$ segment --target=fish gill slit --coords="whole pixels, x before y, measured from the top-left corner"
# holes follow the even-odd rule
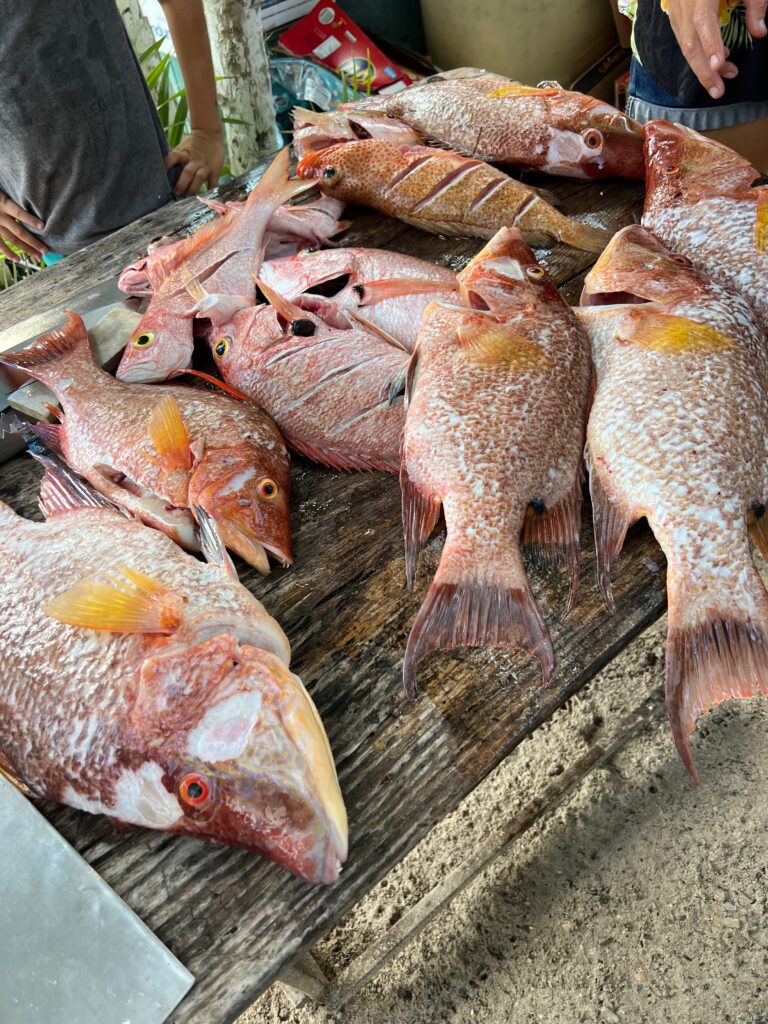
[[[280,417],[294,410],[309,398],[314,396],[339,377],[346,375],[363,366],[384,359],[390,359],[390,353],[368,357],[351,364],[328,371],[317,383],[304,393],[275,412],[272,418],[278,421]]]
[[[469,208],[470,212],[474,212],[480,205],[505,184],[505,179],[499,178],[500,179],[490,181],[480,192],[471,203]]]
[[[468,166],[463,164],[454,168],[425,196],[414,205],[412,212],[420,210],[432,202],[449,189],[453,187],[461,180],[469,174],[486,166],[476,161]]]

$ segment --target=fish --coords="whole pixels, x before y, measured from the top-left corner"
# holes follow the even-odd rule
[[[214,321],[227,319],[235,309],[253,304],[252,274],[258,271],[264,255],[266,231],[273,213],[288,200],[306,190],[306,184],[289,177],[289,155],[287,147],[275,157],[240,210],[231,209],[159,258],[148,259],[146,266],[152,290],[150,305],[129,340],[116,373],[118,379],[132,383],[162,381],[190,365],[194,345],[192,319],[198,311],[191,309],[185,283],[189,278],[209,282],[209,295],[227,297],[221,308],[215,302],[202,314]]]
[[[298,159],[337,143],[362,139],[383,139],[398,145],[420,145],[423,140],[410,126],[389,117],[383,117],[377,114],[372,115],[357,109],[316,112],[297,107],[292,112],[294,129],[293,144]]]
[[[768,354],[760,326],[745,297],[694,267],[684,255],[675,254],[638,225],[621,230],[586,279],[581,318],[590,337],[597,384],[586,436],[600,590],[609,609],[614,608],[610,576],[630,524],[645,516],[667,559],[668,627],[665,654],[665,701],[676,749],[695,782],[699,780],[690,748],[690,737],[698,717],[723,700],[768,694],[768,594],[750,553],[750,539],[767,556],[768,454],[764,424],[768,421]]]
[[[505,646],[521,648],[537,656],[545,684],[554,672],[555,659],[549,633],[531,592],[520,548],[529,545],[538,559],[566,567],[572,583],[568,611],[575,600],[578,570],[582,491],[582,458],[590,381],[589,344],[572,311],[515,228],[502,228],[458,276],[462,300],[458,305],[435,301],[426,311],[406,380],[407,405],[401,474],[407,588],[413,588],[419,553],[429,538],[443,506],[447,534],[438,567],[408,637],[403,668],[406,695],[415,696],[415,666],[432,651],[469,646]]]
[[[192,506],[200,505],[213,517],[229,548],[263,573],[269,572],[268,552],[285,565],[292,562],[289,505],[290,483],[289,459],[281,434],[271,419],[251,403],[222,394],[176,384],[147,388],[118,381],[95,364],[82,318],[69,312],[65,326],[49,333],[24,350],[1,355],[2,362],[21,369],[50,388],[62,406],[61,422],[34,426],[46,443],[105,497],[192,551],[199,549]]]
[[[344,200],[366,205],[424,230],[454,236],[490,239],[503,225],[520,228],[529,244],[545,246],[559,241],[590,252],[601,252],[610,237],[610,232],[573,220],[554,208],[539,191],[523,184],[484,162],[452,152],[421,146],[397,146],[387,141],[365,140],[338,144],[309,155],[300,161],[296,170],[299,176],[316,183],[323,192]]]
[[[53,801],[121,823],[242,847],[271,859],[311,884],[333,884],[347,855],[347,819],[328,740],[316,709],[300,678],[290,671],[290,647],[281,627],[240,583],[211,519],[200,509],[206,564],[184,552],[166,536],[87,498],[54,463],[48,463],[39,501],[46,521],[33,523],[0,502],[0,543],[2,550],[0,630],[0,772],[29,797]]]
[[[664,121],[651,121],[644,127],[647,170],[646,197],[641,224],[673,251],[688,257],[695,267],[728,284],[747,298],[758,316],[764,331],[768,334],[768,293],[764,284],[768,278],[768,187],[759,171],[745,159],[724,145],[684,127]]]
[[[398,473],[404,416],[402,392],[409,355],[397,342],[360,327],[331,328],[317,316],[293,304],[259,281],[259,286],[270,302],[238,313],[209,337],[209,347],[223,380],[252,399],[274,419],[289,446],[299,454],[339,470],[379,470]]]
[[[334,237],[348,228],[351,222],[340,220],[345,204],[330,197],[322,196],[318,200],[298,205],[285,205],[277,209],[270,218],[267,229],[265,255],[265,260],[293,255],[304,248],[332,245]],[[158,277],[148,267],[148,263],[170,261],[174,254],[173,246],[180,245],[187,239],[175,240],[165,238],[150,246],[147,254],[127,266],[119,275],[118,288],[128,295],[141,298],[152,298],[153,290],[150,278]],[[238,201],[221,202],[204,197],[196,197],[218,215],[241,211],[246,203]]]
[[[424,309],[433,298],[440,297],[448,301],[458,297],[455,273],[449,269],[417,258],[385,250],[360,248],[339,249],[300,253],[295,256],[265,261],[259,276],[275,291],[321,317],[328,325],[342,328],[350,326],[347,310],[357,313],[401,342],[409,351],[413,349]],[[340,288],[329,297],[327,288],[338,280]],[[311,290],[324,286],[322,295],[315,295]]]
[[[535,88],[480,72],[470,77],[448,78],[438,75],[398,93],[378,95],[341,107],[349,117],[378,113],[415,129],[426,141],[442,145],[471,157],[544,173],[578,179],[624,178],[644,180],[643,139],[641,126],[609,104],[581,93],[569,91],[554,83]]]

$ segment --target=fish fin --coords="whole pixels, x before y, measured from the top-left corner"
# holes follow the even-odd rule
[[[523,545],[530,548],[535,564],[563,566],[567,569],[570,579],[570,592],[565,614],[570,614],[575,604],[578,588],[578,580],[583,477],[583,471],[580,467],[574,486],[567,496],[551,508],[537,514],[529,504],[523,528]]]
[[[270,205],[275,209],[292,198],[312,190],[315,185],[314,181],[309,181],[299,178],[289,179],[290,163],[290,146],[285,146],[273,159],[247,198],[246,205]]]
[[[81,581],[42,604],[42,611],[54,619],[74,626],[112,632],[173,634],[181,623],[184,600],[181,595],[170,590],[152,578],[120,563],[112,574],[105,573]]]
[[[63,424],[55,423],[36,422],[30,425],[33,431],[40,439],[46,447],[60,457],[63,457],[62,443],[63,433]]]
[[[550,359],[537,345],[510,327],[502,323],[489,321],[487,317],[478,318],[470,317],[457,328],[457,337],[460,345],[472,361],[482,366],[507,365],[512,369],[520,372],[546,370],[550,365]]]
[[[397,398],[405,393],[408,370],[410,360],[404,362],[402,366],[393,373],[387,381],[385,381],[380,390],[379,395],[382,401],[386,400],[389,406],[393,405]]]
[[[632,512],[624,509],[613,501],[606,491],[589,453],[587,459],[596,551],[598,585],[607,609],[612,613],[616,610],[612,593],[610,576],[612,567],[621,552],[628,528],[636,519]]]
[[[490,239],[494,232],[475,225],[470,226],[461,221],[439,221],[425,217],[412,216],[402,213],[398,213],[397,218],[407,224],[426,232],[450,237],[471,238],[481,238]],[[545,244],[552,244],[551,240]]]
[[[212,211],[219,215],[224,215],[227,211],[227,206],[224,202],[209,197],[197,196],[197,200]]]
[[[400,470],[400,481],[402,497],[402,510],[404,534],[407,590],[412,590],[419,554],[429,538],[440,515],[441,503],[439,498],[427,495],[411,481],[404,460]]]
[[[768,252],[768,188],[763,187],[759,190],[756,203],[756,222],[755,243],[758,252],[764,253]]]
[[[0,751],[0,776],[4,777],[16,788],[24,795],[28,797],[32,796],[32,791],[17,772],[11,764],[7,756]]]
[[[188,368],[177,372],[174,376],[192,375],[207,382],[231,396],[247,402],[252,400],[245,394],[226,382],[202,371]]]
[[[516,564],[513,570],[484,565],[453,540],[449,531],[435,578],[417,615],[407,641],[403,670],[406,695],[411,699],[415,694],[415,667],[429,652],[459,647],[504,646],[525,649],[539,659],[544,685],[548,682],[554,669],[554,654],[548,631],[530,590],[516,540],[513,557]]]
[[[99,494],[83,479],[78,476],[65,465],[53,460],[48,456],[36,453],[30,454],[45,467],[45,473],[40,487],[39,506],[41,512],[46,520],[54,519],[57,515],[76,509],[85,508],[105,508],[116,512],[120,511],[110,501]]]
[[[172,395],[165,394],[155,406],[150,416],[148,424],[148,432],[153,445],[162,462],[168,469],[189,470],[192,466],[192,454],[190,448],[190,440],[177,401]]]
[[[628,308],[617,328],[616,334],[619,342],[634,344],[668,354],[693,355],[698,354],[705,355],[732,350],[735,346],[731,339],[715,328],[688,318],[649,309],[641,312],[642,306]]]
[[[562,92],[562,88],[544,87],[531,87],[518,82],[505,82],[494,89],[490,92],[485,94],[485,98],[489,99],[500,98],[516,98],[526,96],[557,96]]]
[[[228,576],[238,580],[238,574],[230,557],[218,526],[212,516],[200,505],[193,505],[192,510],[199,527],[198,531],[201,550],[206,561],[211,564],[220,566]]]
[[[456,291],[456,284],[425,279],[405,278],[383,279],[362,283],[355,288],[360,297],[360,306],[374,305],[392,298],[411,295],[440,293]]]
[[[55,365],[71,358],[85,355],[88,362],[93,362],[90,350],[89,336],[84,323],[79,315],[70,311],[66,311],[67,321],[65,325],[42,336],[29,346],[17,352],[0,354],[0,362],[23,369],[32,376],[46,383],[51,379],[50,369]]]
[[[402,352],[407,352],[406,347],[396,338],[391,334],[359,313],[356,309],[349,308],[344,311],[354,322],[370,333],[376,336],[388,344]]]
[[[306,319],[306,313],[308,312],[289,300],[268,285],[255,275],[252,280],[262,293],[269,304],[275,308],[279,315],[289,323],[299,319]]]
[[[208,297],[208,293],[198,278],[192,272],[188,263],[184,262],[181,267],[180,272],[183,286],[190,297],[197,303],[201,302]]]
[[[385,459],[370,458],[346,451],[342,451],[330,445],[318,444],[297,438],[284,432],[287,444],[297,453],[318,463],[340,471],[357,471],[361,472],[378,471],[393,473],[399,473],[399,463],[391,462]]]
[[[768,516],[763,514],[757,518],[753,513],[749,520],[749,533],[751,539],[760,552],[763,558],[768,562]]]
[[[557,220],[555,230],[560,241],[573,247],[587,252],[600,253],[605,249],[613,236],[613,231],[592,226],[560,214]],[[526,236],[526,241],[528,236],[521,224],[517,224]]]

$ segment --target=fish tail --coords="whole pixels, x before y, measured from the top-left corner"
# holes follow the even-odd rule
[[[289,147],[284,147],[274,158],[248,197],[246,205],[250,206],[254,205],[268,207],[271,213],[292,198],[300,194],[308,191],[314,186],[314,182],[298,178],[290,179],[290,156]]]
[[[62,365],[68,364],[67,373],[71,373],[71,363],[75,361],[82,367],[97,368],[91,354],[89,337],[83,321],[76,313],[66,312],[67,321],[64,326],[40,337],[33,344],[18,352],[5,353],[0,356],[0,362],[23,369],[33,377],[48,385],[52,383],[60,376]]]
[[[721,565],[694,564],[668,547],[668,580],[669,609],[665,675],[665,699],[675,745],[682,760],[695,782],[699,781],[690,748],[689,738],[699,716],[726,700],[768,696],[768,594],[750,555],[745,528],[740,537],[735,534],[726,547],[730,569],[723,575]],[[707,550],[702,544],[696,544],[697,551]]]
[[[557,232],[560,241],[575,248],[589,252],[600,253],[604,250],[611,239],[613,234],[610,230],[594,227],[560,214],[557,224]]]
[[[533,246],[550,245],[556,240],[582,250],[597,253],[601,253],[611,239],[613,232],[600,228],[596,228],[573,219],[560,212],[544,201],[537,194],[533,194],[530,198],[518,211],[512,224],[521,230],[528,244]]]
[[[538,657],[544,683],[548,682],[554,668],[554,654],[548,631],[528,585],[519,545],[515,540],[509,541],[507,550],[491,560],[472,552],[465,536],[459,539],[449,532],[435,577],[414,622],[407,642],[403,670],[406,695],[411,699],[415,694],[415,671],[417,663],[430,652],[461,647],[502,646],[522,649]]]

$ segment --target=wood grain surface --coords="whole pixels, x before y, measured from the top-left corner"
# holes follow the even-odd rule
[[[568,588],[556,570],[530,569],[532,584],[552,633],[559,668],[548,688],[542,690],[536,662],[505,650],[464,651],[430,656],[419,666],[417,700],[405,702],[400,679],[406,636],[438,561],[443,538],[441,524],[422,555],[414,593],[405,591],[398,479],[382,474],[338,474],[296,457],[293,464],[293,511],[295,566],[263,578],[240,562],[241,578],[285,628],[294,651],[294,666],[315,700],[329,736],[349,814],[351,851],[340,882],[332,888],[311,888],[253,854],[146,831],[117,832],[106,820],[61,808],[46,808],[49,818],[197,977],[196,985],[171,1019],[175,1022],[229,1023],[255,999],[286,963],[330,928],[530,732],[663,612],[665,600],[664,560],[646,528],[632,530],[614,573],[615,615],[606,614],[597,591],[589,507],[585,509],[579,601],[566,622],[561,620]],[[0,323],[7,326],[42,310],[77,309],[78,296],[117,273],[157,235],[183,233],[206,216],[199,204],[185,201],[163,209],[0,295]],[[351,210],[354,223],[344,242],[382,246],[460,268],[481,243],[427,235],[371,212]],[[573,184],[548,182],[570,213],[614,229],[637,218],[642,200],[640,187],[623,183]],[[38,468],[24,455],[0,466],[0,497],[23,514],[36,515]],[[538,254],[570,301],[577,302],[582,276],[594,257],[561,246]],[[244,181],[222,190],[225,198],[240,194]]]

